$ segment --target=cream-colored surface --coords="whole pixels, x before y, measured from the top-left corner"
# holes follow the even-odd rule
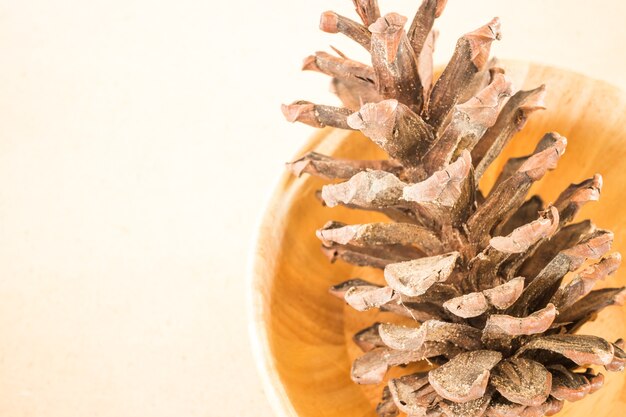
[[[325,77],[297,72],[303,56],[331,43],[359,58],[362,52],[339,37],[317,32],[318,13],[331,8],[352,16],[350,0],[270,0],[266,1],[134,0],[0,0],[0,416],[82,417],[271,416],[250,352],[245,303],[246,259],[261,207],[286,161],[296,152],[313,130],[283,122],[277,105],[300,97],[331,102]],[[624,54],[626,2],[615,1],[530,0],[522,2],[489,0],[452,0],[438,25],[442,32],[436,59],[445,61],[457,36],[498,14],[503,20],[505,39],[495,48],[500,56],[535,60],[575,69],[626,87]],[[383,0],[383,9],[412,13],[418,0]]]

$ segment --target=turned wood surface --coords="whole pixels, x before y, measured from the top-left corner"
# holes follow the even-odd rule
[[[315,191],[321,188],[323,181],[306,175],[298,179],[285,172],[268,207],[259,234],[253,269],[252,297],[254,346],[267,393],[278,415],[306,417],[371,417],[383,386],[360,386],[352,382],[349,375],[352,360],[361,353],[350,339],[356,331],[376,321],[391,321],[389,313],[356,312],[328,293],[328,286],[350,278],[359,277],[383,283],[381,271],[352,266],[340,261],[331,265],[321,252],[315,230],[331,219],[351,223],[368,222],[382,217],[371,213],[343,208],[324,208],[315,197]],[[605,180],[600,201],[586,205],[577,219],[590,218],[599,226],[615,232],[614,249],[626,255],[626,216],[622,213],[626,189],[626,95],[611,85],[573,73],[539,65],[509,62],[507,68],[518,88],[532,88],[546,82],[548,89],[547,110],[534,113],[524,130],[516,136],[500,158],[482,179],[481,188],[489,189],[506,157],[529,153],[545,132],[556,131],[568,138],[568,147],[556,170],[550,173],[530,191],[550,202],[568,185],[600,172]],[[567,403],[559,416],[576,417],[580,416],[615,417],[624,415],[626,408],[626,379],[623,373],[603,372],[607,378],[602,390],[576,403]],[[382,152],[359,133],[324,129],[311,138],[299,154],[312,150],[334,156],[361,159],[380,157]],[[597,334],[611,341],[626,336],[626,310],[622,307],[612,307],[603,311],[597,320],[584,326],[580,333]],[[615,275],[596,287],[626,285],[626,267],[622,267]],[[406,373],[407,369],[393,369],[388,376]]]

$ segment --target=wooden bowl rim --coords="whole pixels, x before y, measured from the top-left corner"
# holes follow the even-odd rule
[[[274,223],[273,209],[280,205],[286,190],[292,185],[289,180],[294,178],[292,174],[286,171],[276,178],[272,186],[272,192],[268,194],[257,219],[247,264],[247,285],[246,305],[248,324],[248,330],[253,356],[263,391],[274,413],[279,417],[299,417],[280,379],[270,347],[267,325],[263,319],[266,307],[260,290],[264,278],[260,271],[266,262],[261,255],[260,248],[265,237],[266,229]],[[521,66],[553,70],[574,77],[581,77],[604,85],[618,96],[626,97],[626,92],[619,87],[607,81],[586,75],[580,72],[552,65],[547,65],[531,61],[508,59],[501,60],[506,68]],[[295,157],[299,157],[307,152],[314,150],[335,129],[326,127],[315,131],[298,150]],[[444,66],[437,66],[436,74],[440,73]]]
[[[259,271],[265,262],[260,253],[260,247],[264,239],[264,233],[267,227],[273,223],[272,209],[281,203],[285,190],[290,186],[289,181],[294,178],[292,173],[285,171],[276,178],[260,212],[252,239],[251,251],[248,258],[247,273],[247,293],[248,331],[254,360],[264,393],[277,417],[297,417],[297,413],[293,407],[279,377],[271,352],[266,324],[263,319],[266,306],[260,291],[262,277]],[[326,127],[315,131],[297,151],[296,157],[312,150],[327,137],[333,129]]]

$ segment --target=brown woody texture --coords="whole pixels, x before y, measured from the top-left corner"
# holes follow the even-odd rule
[[[332,76],[332,88],[344,105],[340,107],[297,101],[282,108],[285,118],[315,126],[359,130],[389,155],[388,160],[342,160],[312,152],[287,165],[297,175],[316,175],[332,181],[319,194],[325,205],[383,212],[390,221],[365,224],[327,223],[316,232],[327,258],[383,270],[386,286],[350,277],[329,290],[358,311],[377,309],[407,317],[406,324],[377,323],[356,333],[354,341],[364,353],[353,363],[351,377],[358,384],[381,384],[389,368],[421,361],[431,364],[431,370],[391,379],[381,390],[381,401],[376,410],[381,417],[391,417],[405,412],[408,416],[501,417],[553,415],[561,409],[564,401],[577,401],[601,388],[604,378],[598,368],[621,372],[626,364],[623,339],[612,343],[594,335],[580,335],[575,332],[605,308],[626,301],[626,288],[593,289],[595,283],[614,273],[621,263],[620,253],[610,253],[613,235],[587,220],[574,222],[582,205],[599,199],[602,183],[600,174],[569,186],[551,204],[529,194],[532,185],[556,167],[567,146],[567,140],[556,132],[545,133],[529,156],[508,159],[493,188],[483,194],[477,185],[484,173],[533,112],[544,108],[545,85],[526,91],[515,91],[499,62],[489,59],[490,43],[501,38],[498,18],[459,38],[452,58],[434,84],[432,57],[436,35],[433,25],[445,8],[445,0],[423,0],[407,32],[406,18],[393,12],[382,16],[375,0],[353,0],[363,24],[329,11],[322,14],[321,30],[346,35],[371,52],[371,65],[321,52],[305,59],[304,68]]]

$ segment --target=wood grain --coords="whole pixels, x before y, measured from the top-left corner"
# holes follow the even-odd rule
[[[322,254],[314,231],[330,219],[351,223],[372,222],[378,215],[344,208],[324,208],[313,195],[324,183],[308,176],[295,178],[285,172],[268,207],[259,233],[252,271],[251,299],[253,344],[267,393],[278,415],[293,417],[372,417],[382,386],[358,386],[349,379],[351,361],[360,353],[350,339],[356,331],[377,320],[389,320],[387,313],[370,312],[357,313],[326,292],[329,286],[349,278],[358,277],[383,282],[379,271],[351,266],[341,262],[330,264]],[[606,83],[554,68],[518,62],[507,62],[508,72],[514,79],[516,87],[527,89],[546,83],[548,88],[547,110],[533,114],[525,129],[517,136],[483,177],[480,188],[489,189],[506,157],[528,153],[545,132],[556,131],[568,138],[568,148],[557,168],[532,189],[550,202],[568,185],[600,172],[605,179],[600,202],[587,205],[579,215],[615,232],[614,248],[626,254],[626,217],[622,212],[626,187],[626,94]],[[580,417],[591,415],[600,417],[622,415],[626,402],[626,379],[622,373],[611,373],[600,391],[574,404],[567,404],[559,416]],[[381,157],[380,151],[359,133],[326,129],[317,133],[302,150],[301,154],[311,150],[339,157],[365,159]],[[626,309],[615,307],[606,310],[596,321],[585,326],[581,332],[597,334],[611,340],[626,336]],[[626,267],[602,284],[610,286],[626,285]],[[389,372],[392,377],[399,371]]]

